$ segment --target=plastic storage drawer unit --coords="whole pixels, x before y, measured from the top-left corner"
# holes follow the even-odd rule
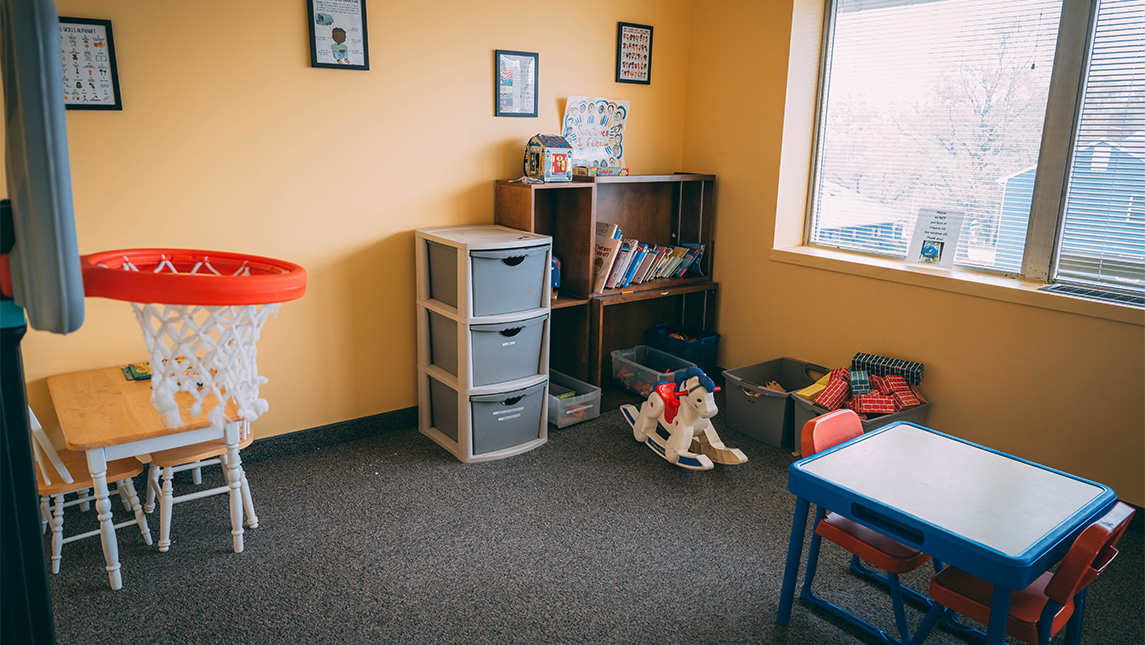
[[[797,446],[796,434],[803,424],[795,424],[792,399],[796,398],[791,392],[807,387],[831,370],[821,366],[788,358],[781,358],[749,366],[724,371],[726,395],[727,423],[732,429],[774,446],[782,448]],[[776,381],[787,392],[779,392],[765,387],[769,381]]]
[[[650,394],[655,384],[664,381],[672,382],[676,371],[690,367],[697,367],[694,363],[645,345],[638,345],[634,347],[615,350],[611,353],[613,379],[633,392],[646,396]]]
[[[468,421],[471,426],[473,455],[479,455],[515,447],[538,439],[541,435],[541,417],[544,401],[546,383],[542,382],[528,387],[500,393],[469,395],[470,414],[467,420],[458,417],[458,392],[430,377],[432,425],[448,437],[456,441],[464,423]]]
[[[549,371],[549,391],[548,422],[560,428],[599,417],[600,413],[601,388],[586,383],[554,370]],[[557,398],[567,392],[573,395],[566,398]]]
[[[469,367],[473,386],[482,386],[524,378],[541,373],[541,353],[548,313],[528,319],[508,322],[476,324],[469,325],[471,362]],[[429,312],[430,344],[431,362],[457,377],[459,361],[468,359],[458,356],[458,322],[433,312]]]
[[[549,246],[547,242],[543,245],[523,246],[514,248],[470,250],[473,316],[493,316],[544,307],[545,281],[549,264]],[[429,279],[430,297],[453,307],[458,307],[458,248],[427,240],[429,263]]]

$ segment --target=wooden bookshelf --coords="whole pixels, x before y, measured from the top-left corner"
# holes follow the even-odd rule
[[[711,330],[714,325],[716,283],[711,279],[714,255],[713,230],[715,212],[713,175],[682,173],[677,174],[610,177],[574,177],[574,182],[539,184],[498,181],[495,187],[495,223],[553,237],[553,255],[561,260],[561,284],[558,298],[552,305],[553,330],[550,363],[554,369],[597,385],[611,380],[609,355],[612,350],[644,343],[644,330],[657,324],[675,322]],[[698,265],[701,276],[659,279],[618,289],[594,290],[595,233],[597,221],[617,224],[625,237],[668,247],[691,241],[706,246]]]

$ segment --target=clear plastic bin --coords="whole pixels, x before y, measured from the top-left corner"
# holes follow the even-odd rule
[[[676,371],[690,367],[697,367],[695,363],[645,345],[638,345],[634,347],[616,350],[611,353],[613,379],[631,391],[644,396],[648,396],[657,382],[673,381]]]
[[[548,422],[560,428],[596,418],[600,416],[601,388],[589,384],[554,370],[549,371],[549,391]],[[572,391],[573,395],[565,398],[558,398],[559,396]]]

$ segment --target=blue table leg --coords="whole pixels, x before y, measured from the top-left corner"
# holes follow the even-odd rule
[[[788,625],[790,618],[794,597],[795,585],[802,553],[803,544],[809,510],[809,502],[798,496],[794,513],[791,533],[777,618],[779,624]]]
[[[987,645],[1002,645],[1004,642],[1009,614],[1011,595],[1012,591],[995,584],[993,589],[989,620],[986,641]]]

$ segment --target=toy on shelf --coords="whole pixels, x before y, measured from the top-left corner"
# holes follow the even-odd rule
[[[538,134],[531,138],[526,147],[524,159],[524,170],[527,177],[541,180],[545,182],[567,182],[572,180],[571,145],[562,136]]]
[[[739,449],[728,449],[723,443],[709,420],[718,412],[712,393],[719,391],[712,380],[698,368],[690,367],[676,372],[674,383],[659,382],[638,411],[634,405],[621,405],[621,412],[633,429],[635,440],[644,443],[669,462],[687,469],[698,470],[711,470],[715,464],[736,465],[747,462],[747,456]],[[663,427],[670,435],[667,439],[659,432],[658,425]]]

